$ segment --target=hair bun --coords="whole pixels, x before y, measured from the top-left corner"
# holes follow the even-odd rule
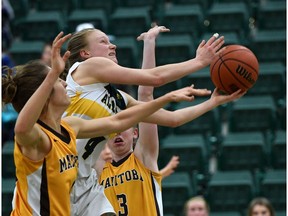
[[[12,102],[17,92],[17,84],[14,79],[14,76],[12,75],[13,71],[12,69],[4,65],[2,73],[4,73],[2,76],[2,101],[6,104]]]

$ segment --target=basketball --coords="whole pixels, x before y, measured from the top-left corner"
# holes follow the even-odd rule
[[[245,46],[239,45],[229,45],[222,48],[219,56],[214,59],[213,60],[210,65],[210,74],[212,81],[216,87],[225,93],[230,94],[240,89],[244,91],[248,91],[256,82],[258,77],[259,68],[259,64],[257,59],[253,52]]]

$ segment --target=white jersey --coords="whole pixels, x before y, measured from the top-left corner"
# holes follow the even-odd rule
[[[71,98],[71,104],[63,115],[63,117],[68,116],[76,116],[85,119],[94,119],[113,115],[126,108],[127,103],[127,99],[121,91],[117,90],[111,85],[107,83],[99,83],[81,86],[74,81],[71,75],[81,63],[76,62],[70,69],[66,79],[68,96]],[[79,161],[78,176],[73,189],[71,197],[72,204],[82,203],[82,204],[77,207],[85,209],[85,205],[81,202],[90,203],[94,196],[92,191],[99,191],[94,188],[97,182],[97,177],[93,167],[109,136],[97,137],[89,139],[77,139],[77,149],[79,157]],[[95,216],[95,209],[94,214]]]

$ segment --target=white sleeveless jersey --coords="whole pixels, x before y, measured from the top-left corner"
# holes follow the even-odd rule
[[[66,79],[67,87],[67,93],[71,100],[71,104],[63,115],[63,117],[68,116],[76,116],[85,119],[94,119],[113,115],[126,108],[127,103],[127,99],[121,91],[117,90],[111,85],[107,83],[99,83],[81,86],[74,81],[71,75],[81,63],[76,62],[70,69]],[[89,139],[77,139],[77,149],[79,158],[78,179],[77,177],[71,199],[72,203],[77,203],[81,199],[86,201],[84,202],[89,202],[90,198],[89,197],[93,198],[93,192],[91,193],[96,184],[95,180],[96,178],[92,168],[94,165],[109,136],[97,137]]]

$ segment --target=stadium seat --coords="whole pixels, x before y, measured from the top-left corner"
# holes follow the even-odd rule
[[[24,64],[31,60],[40,59],[41,57],[42,51],[45,44],[44,42],[40,41],[14,41],[11,46],[9,50],[10,53],[16,65],[23,64]]]
[[[176,80],[176,81],[171,82],[161,86],[154,88],[154,98],[158,98],[158,97],[162,96],[171,91],[177,90],[178,89],[183,87],[181,86],[180,85],[180,80]]]
[[[259,75],[257,80],[255,84],[247,93],[247,95],[271,95],[276,100],[283,97],[285,90],[285,77],[286,69],[283,63],[279,61],[276,61],[272,62],[260,62],[259,65]]]
[[[5,178],[13,178],[15,179],[16,172],[15,168],[14,159],[14,141],[7,141],[3,144],[2,151],[2,179]]]
[[[254,5],[257,3],[252,0],[214,0],[214,3],[225,3],[223,4],[227,3],[225,4],[230,3],[244,3],[246,6],[249,12],[249,14],[253,12],[253,10],[252,10]],[[260,1],[258,0],[254,0],[255,1]],[[258,3],[257,4],[258,6]]]
[[[31,8],[30,1],[26,0],[9,0],[11,6],[12,6],[15,16],[16,14],[15,18],[17,21],[20,17],[21,18],[25,17],[28,13],[29,11],[30,6]],[[3,11],[2,12],[3,14]]]
[[[282,130],[277,130],[275,134],[275,138],[273,140],[271,144],[271,157],[272,167],[275,169],[286,169],[286,162],[287,164],[286,158],[287,160],[286,153],[286,146],[287,148],[286,141],[286,131]]]
[[[241,216],[241,213],[239,212],[212,212],[211,211],[210,216]]]
[[[204,16],[205,15],[207,10],[211,6],[213,2],[212,2],[209,0],[172,0],[171,2],[176,5],[200,5],[203,11]]]
[[[286,94],[284,97],[280,98],[277,102],[277,129],[285,130],[285,132],[287,127],[286,125],[287,115],[286,110],[287,112],[286,101]]]
[[[285,65],[286,61],[286,31],[284,30],[259,30],[256,34],[251,40],[251,49],[255,54],[260,62],[265,61],[280,61],[284,63]]]
[[[286,209],[286,170],[268,170],[265,174],[260,186],[260,195],[268,198],[271,202],[274,208],[278,211],[285,211]]]
[[[198,5],[190,5],[186,4],[188,5],[174,5],[170,7],[165,10],[164,11],[161,23],[171,30],[169,34],[189,34],[194,38],[192,39],[197,40],[202,32],[201,28],[203,28],[203,15],[202,8]]]
[[[95,28],[99,29],[104,32],[106,32],[108,28],[108,19],[107,19],[105,11],[102,9],[76,9],[78,10],[73,10],[69,16],[67,21],[68,23],[68,32],[74,32],[77,26],[82,23],[89,23],[93,24]]]
[[[218,108],[214,108],[214,109],[200,116],[192,121],[189,122],[181,126],[174,128],[173,130],[175,134],[191,134],[200,133],[208,137],[213,136],[218,139],[221,132],[221,127],[220,114]],[[175,110],[183,108],[190,106],[194,106],[208,100],[208,98],[200,97],[202,98],[195,98],[195,100],[191,102],[181,102],[174,105]]]
[[[136,39],[133,37],[128,36],[126,37],[115,37],[115,39],[110,42],[114,44],[117,46],[116,50],[118,62],[119,65],[127,67],[140,68],[140,63],[138,47]]]
[[[206,174],[208,170],[208,152],[205,141],[201,134],[174,135],[172,134],[162,139],[160,148],[161,154],[161,158],[168,162],[173,155],[178,155],[180,158],[180,163],[176,171],[184,171],[188,173],[192,176],[192,172],[197,169],[198,173]]]
[[[220,36],[222,36],[223,34],[225,42],[225,46],[235,44],[243,44],[241,39],[237,32],[230,32],[227,31],[223,32],[219,32]],[[205,32],[200,39],[199,44],[202,39],[204,39],[206,41],[208,41],[215,32]]]
[[[185,172],[176,172],[171,175],[163,179],[162,184],[162,190],[163,206],[165,215],[169,213],[170,214],[180,215],[178,214],[182,212],[185,201],[187,201],[191,196],[196,195],[193,189],[191,182],[190,176]]]
[[[261,96],[245,96],[229,104],[230,106],[228,121],[229,130],[230,132],[253,131],[257,131],[270,132],[276,130],[276,108],[275,103],[272,96],[267,95]]]
[[[210,32],[224,32],[226,31],[239,33],[237,34],[242,35],[246,35],[249,29],[249,11],[246,4],[242,2],[238,2],[234,3],[214,3],[211,7],[209,11],[208,10],[207,18],[209,22],[209,27],[208,27]]]
[[[109,25],[110,27],[110,31],[113,35],[118,36],[132,36],[136,38],[138,36],[142,33],[145,32],[150,29],[151,20],[149,7],[132,7],[134,8],[126,7],[118,7],[110,17]]]
[[[12,202],[15,185],[15,178],[2,178],[2,216],[8,216],[11,214],[12,208]]]
[[[119,2],[119,6],[124,7],[139,7],[146,6],[150,7],[151,6],[155,6],[155,5],[160,3],[155,0],[136,0],[138,1],[132,0],[120,0]]]
[[[60,0],[62,1],[54,0],[51,0],[47,1],[36,1],[36,9],[39,11],[61,11],[66,17],[70,12],[70,11],[74,10],[77,6],[75,0]]]
[[[287,216],[286,211],[276,211],[276,215],[279,216]]]
[[[223,140],[220,146],[218,161],[219,170],[225,171],[234,170],[250,170],[252,171],[256,169],[264,169],[266,162],[265,160],[267,156],[266,154],[266,148],[265,150],[266,145],[264,135],[260,132],[240,132],[238,133],[228,133]]]
[[[118,0],[103,0],[99,1],[91,0],[84,0],[86,1],[80,0],[76,0],[77,4],[77,8],[80,9],[104,9],[107,15],[107,16],[114,12],[115,10],[118,6]]]
[[[273,1],[269,0],[267,1],[263,1],[263,2],[259,4],[258,13],[258,28],[262,30],[267,29],[265,30],[278,29],[286,29],[286,2],[284,1]]]
[[[156,47],[156,62],[158,66],[161,65],[173,63],[177,63],[188,60],[194,57],[195,56],[194,52],[195,48],[193,42],[192,43],[192,38],[189,34],[175,35],[165,35],[163,34],[158,37]]]
[[[207,200],[211,208],[211,212],[216,212],[241,211],[247,207],[249,201],[253,197],[255,190],[253,183],[253,179],[251,173],[248,171],[235,171],[223,172],[217,171],[212,175],[211,179],[208,184],[208,196]]]
[[[66,27],[65,25],[64,18],[62,12],[58,11],[31,11],[22,21],[18,23],[17,27],[18,31],[21,31],[21,38],[24,40],[41,40],[52,41],[55,37],[60,31],[64,31]]]
[[[213,90],[215,87],[211,79],[210,75],[210,71],[209,67],[206,67],[194,73],[192,73],[180,79],[180,87],[192,86],[190,85],[194,83],[194,87],[199,89],[203,89],[206,88],[210,90]]]

